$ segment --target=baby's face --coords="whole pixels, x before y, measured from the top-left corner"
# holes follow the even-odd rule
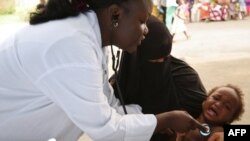
[[[236,111],[240,105],[240,100],[234,89],[227,87],[221,87],[216,90],[204,101],[203,106],[203,113],[202,113],[206,121],[207,122],[211,124],[222,124],[229,123],[233,118],[233,116]]]

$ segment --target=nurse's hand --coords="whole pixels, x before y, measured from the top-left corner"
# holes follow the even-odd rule
[[[191,130],[198,128],[200,130],[205,131],[207,130],[206,127],[203,126],[189,114],[187,112],[183,111],[174,110],[176,111],[172,111],[159,114],[156,115],[157,121],[157,125],[155,131],[156,132],[161,132],[167,129],[168,128],[170,128],[176,131],[176,132],[183,133],[188,131]]]

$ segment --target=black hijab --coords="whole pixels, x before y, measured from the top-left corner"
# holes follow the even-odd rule
[[[172,37],[169,31],[165,25],[159,20],[155,17],[151,16],[147,22],[147,26],[149,30],[149,32],[138,48],[136,53],[130,54],[125,53],[126,58],[127,70],[127,74],[125,79],[127,80],[126,86],[123,90],[125,94],[125,101],[128,103],[137,103],[143,107],[143,112],[149,113],[153,111],[147,110],[147,106],[152,105],[152,101],[158,102],[161,94],[162,96],[164,85],[163,81],[164,79],[164,62],[158,63],[153,63],[148,60],[155,60],[153,59],[166,58],[170,54],[172,47]],[[157,94],[153,97],[152,94]],[[120,84],[124,86],[123,82]]]
[[[144,113],[151,113],[156,114],[167,111],[181,109],[185,110],[195,117],[197,117],[201,112],[201,106],[202,102],[206,97],[206,91],[196,71],[189,65],[183,61],[170,55],[172,44],[172,37],[168,30],[163,23],[154,17],[150,17],[147,24],[149,32],[146,36],[145,40],[143,40],[136,53],[130,54],[126,52],[123,52],[121,63],[119,70],[119,77],[118,81],[126,104],[139,104],[142,108]],[[151,141],[169,141],[171,137],[165,134],[155,134],[151,139]],[[166,57],[165,61],[161,63],[154,63],[147,61]]]

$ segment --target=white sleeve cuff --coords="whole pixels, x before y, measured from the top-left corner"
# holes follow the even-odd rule
[[[156,118],[154,115],[150,114],[146,115],[140,114],[142,115],[135,114],[137,115],[130,114],[132,115],[126,115],[126,131],[125,140],[123,141],[149,141],[152,136],[156,126],[157,122]]]

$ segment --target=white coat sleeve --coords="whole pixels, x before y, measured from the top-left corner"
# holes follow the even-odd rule
[[[98,70],[93,69],[82,66],[73,66],[69,67],[60,67],[50,72],[45,75],[37,82],[37,86],[60,107],[61,107],[73,122],[81,129],[85,132],[92,138],[95,140],[106,141],[104,140],[115,141],[119,140],[134,141],[144,141],[149,140],[154,130],[156,123],[156,119],[154,115],[147,115],[137,114],[127,115],[121,116],[108,104],[106,96],[102,93],[102,83],[100,73]]]
[[[46,64],[47,69],[43,74],[39,76],[35,82],[37,87],[56,104],[61,108],[76,125],[90,136],[95,141],[117,141],[121,140],[128,141],[145,141],[150,140],[156,125],[156,117],[153,115],[134,114],[121,116],[115,109],[111,107],[103,90],[103,80],[103,71],[99,62],[96,56],[96,51],[87,45],[77,42],[78,40],[71,39],[69,43],[71,47],[67,47],[67,41],[56,43],[54,44],[55,48],[50,49],[49,52],[44,55],[44,61]]]

